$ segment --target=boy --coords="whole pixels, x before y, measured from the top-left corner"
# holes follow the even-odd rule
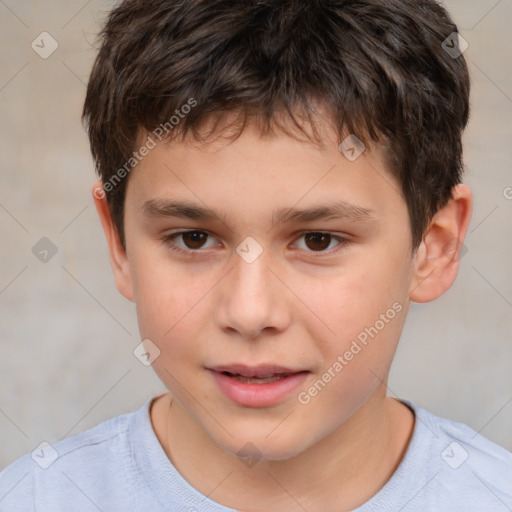
[[[433,301],[451,286],[457,273],[460,248],[470,221],[473,196],[461,179],[461,133],[468,120],[469,81],[455,26],[444,9],[432,0],[152,0],[125,0],[110,14],[89,83],[83,114],[100,178],[92,193],[107,238],[116,284],[122,295],[136,303],[142,343],[141,356],[151,364],[170,392],[148,401],[142,408],[19,459],[0,474],[0,510],[5,511],[319,511],[512,511],[512,454],[459,423],[437,417],[410,402],[385,396],[388,374],[410,303]]]

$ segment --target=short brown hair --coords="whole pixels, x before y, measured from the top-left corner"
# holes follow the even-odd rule
[[[389,169],[398,179],[409,211],[413,250],[419,245],[432,217],[450,199],[453,186],[460,183],[463,171],[461,134],[468,121],[470,84],[466,62],[461,54],[446,51],[446,41],[457,50],[457,28],[444,8],[431,0],[123,0],[109,15],[100,36],[101,46],[90,76],[83,113],[97,170],[104,184],[111,212],[123,245],[124,241],[123,215],[126,179],[112,180],[126,175],[141,132],[151,132],[165,126],[167,139],[192,132],[197,139],[199,125],[210,115],[229,112],[239,114],[239,135],[251,115],[259,118],[264,131],[272,131],[277,122],[277,111],[284,112],[298,127],[297,112],[305,113],[314,133],[314,101],[320,101],[332,115],[339,137],[351,132],[364,142],[386,142]],[[176,124],[171,121],[192,101],[196,102]]]

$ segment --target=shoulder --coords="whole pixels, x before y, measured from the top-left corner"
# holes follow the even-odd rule
[[[415,411],[416,419],[416,435],[423,438],[425,453],[418,453],[417,456],[423,457],[428,469],[429,476],[432,480],[431,488],[436,489],[439,509],[444,511],[442,500],[458,499],[460,504],[465,504],[466,508],[461,505],[460,510],[476,510],[479,506],[483,510],[507,510],[507,507],[512,507],[512,452],[486,438],[465,424],[440,417],[410,402],[403,401]]]
[[[413,405],[418,421],[423,423],[424,427],[430,430],[432,437],[432,448],[441,450],[439,459],[449,468],[454,469],[466,465],[474,470],[483,477],[489,474],[496,480],[505,482],[506,478],[501,478],[497,475],[509,476],[512,469],[512,453],[503,447],[491,441],[465,424],[437,416],[423,408]],[[510,486],[510,478],[506,483]]]
[[[128,431],[137,413],[142,413],[146,404],[140,410],[115,417],[79,434],[52,444],[43,442],[32,452],[24,455],[13,462],[0,473],[0,510],[19,511],[28,512],[34,510],[35,503],[42,504],[47,508],[37,510],[53,510],[59,510],[57,503],[62,502],[75,503],[80,510],[88,510],[95,498],[88,493],[97,493],[98,489],[117,488],[112,486],[125,486],[126,482],[119,480],[122,473],[125,479],[130,470],[126,467],[130,460],[130,443],[128,437]],[[79,505],[84,501],[84,506]]]

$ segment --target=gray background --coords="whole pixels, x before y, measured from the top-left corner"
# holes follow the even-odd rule
[[[95,177],[87,139],[79,121],[85,86],[95,53],[93,45],[100,21],[113,2],[76,0],[0,0],[0,31],[2,35],[0,75],[0,238],[0,468],[44,441],[51,442],[78,433],[106,419],[136,409],[147,399],[165,390],[151,369],[143,366],[132,354],[139,341],[134,305],[122,298],[115,288],[109,264],[106,245],[89,190]],[[465,138],[466,182],[474,189],[475,207],[457,282],[443,297],[432,303],[412,305],[389,382],[390,394],[409,399],[439,415],[465,422],[488,438],[512,450],[512,198],[512,155],[512,99],[511,44],[512,0],[462,0],[445,2],[469,47],[465,53],[473,78],[472,117]],[[31,43],[43,31],[49,32],[60,47],[45,60],[31,48]],[[43,237],[49,238],[59,251],[45,264],[34,255],[31,248]]]

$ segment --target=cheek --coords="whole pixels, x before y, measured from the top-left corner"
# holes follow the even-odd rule
[[[159,356],[153,363],[154,369],[164,382],[168,382],[170,377],[167,371],[177,378],[183,373],[198,370],[200,363],[199,356],[205,348],[200,346],[201,333],[212,313],[208,293],[214,282],[214,275],[209,279],[199,279],[184,268],[170,265],[168,261],[157,262],[154,258],[150,264],[135,264],[133,277],[137,316],[141,339],[150,339],[160,350]],[[137,263],[151,261],[141,254],[140,258],[133,260]]]
[[[325,428],[329,430],[349,419],[372,395],[387,379],[405,317],[405,309],[398,303],[394,303],[395,307],[384,310],[384,321],[378,316],[376,321],[366,322],[364,318],[347,318],[347,330],[333,340],[323,343],[323,366],[303,390],[298,401],[308,407],[313,416],[325,419],[326,423]],[[339,411],[334,416],[328,411]]]
[[[380,378],[384,380],[392,361],[405,320],[406,311],[408,307],[408,290],[407,271],[404,256],[397,253],[394,257],[378,258],[372,263],[368,261],[360,266],[341,271],[336,280],[325,280],[308,298],[312,310],[319,312],[322,324],[310,315],[306,323],[311,334],[322,354],[322,367],[318,370],[326,377],[321,379],[327,381],[334,397],[345,402],[358,394],[374,388]]]
[[[139,323],[139,327],[143,336],[162,340],[167,337],[185,321],[189,315],[194,313],[195,308],[200,307],[200,299],[206,294],[207,286],[203,280],[198,279],[183,266],[173,265],[165,256],[165,251],[162,256],[151,254],[162,249],[150,248],[146,251],[140,250],[131,256],[131,263],[132,279]]]
[[[334,279],[328,278],[309,282],[295,288],[299,297],[304,297],[304,303],[310,308],[303,318],[308,318],[309,329],[316,329],[316,335],[331,340],[327,343],[341,350],[354,339],[358,337],[364,342],[366,328],[376,325],[378,331],[389,335],[396,334],[396,323],[401,324],[399,310],[406,307],[407,297],[407,282],[402,272],[396,272],[396,268],[404,268],[393,264],[385,265],[376,263],[340,271]]]

